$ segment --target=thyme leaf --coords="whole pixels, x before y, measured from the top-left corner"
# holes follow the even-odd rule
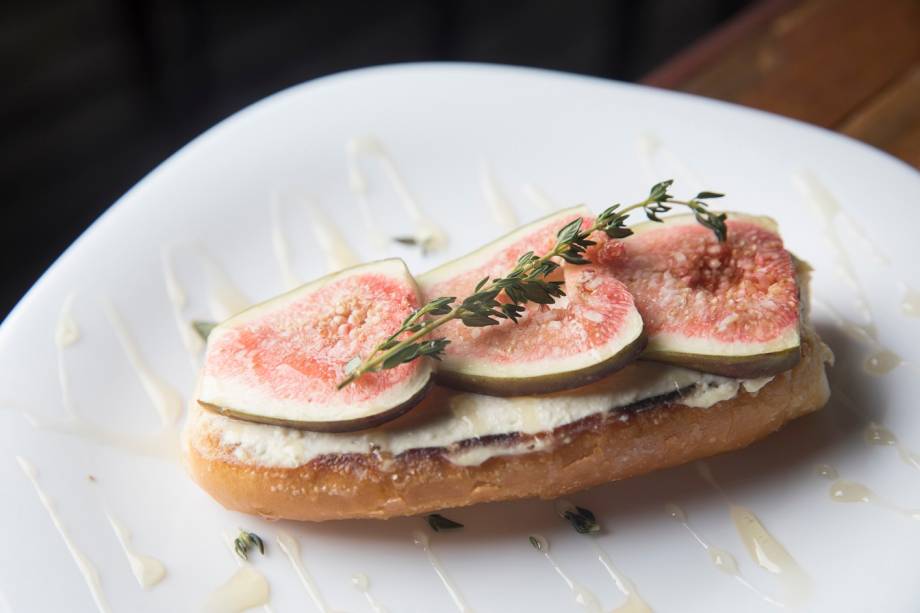
[[[259,536],[254,533],[248,532],[241,529],[239,534],[234,542],[234,547],[235,551],[240,558],[247,560],[249,549],[258,547],[260,554],[264,555],[264,542]]]
[[[417,238],[412,236],[396,236],[391,238],[396,243],[408,246],[418,246],[419,242]]]
[[[600,532],[600,526],[596,520],[595,515],[589,510],[575,505],[571,510],[567,510],[562,513],[562,517],[568,521],[576,532],[580,534],[595,534]]]
[[[531,535],[528,539],[531,545],[538,551],[542,553],[546,553],[544,547],[540,539],[535,536]]]
[[[433,531],[438,532],[445,530],[451,530],[463,528],[464,525],[438,514],[429,514],[426,518],[429,525]]]

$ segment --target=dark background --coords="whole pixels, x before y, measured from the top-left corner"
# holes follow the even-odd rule
[[[425,60],[460,60],[529,65],[631,81],[636,80],[749,4],[750,0],[458,0],[356,2],[294,1],[235,2],[216,0],[77,0],[73,1],[4,3],[0,11],[0,191],[3,213],[0,259],[0,315],[1,319],[48,265],[110,204],[172,152],[222,118],[275,91],[315,77],[366,65]]]

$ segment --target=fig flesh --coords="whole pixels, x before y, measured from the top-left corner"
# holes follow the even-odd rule
[[[527,309],[519,321],[501,320],[497,326],[468,327],[457,321],[449,322],[437,333],[451,339],[435,375],[438,383],[457,389],[501,396],[543,393],[582,386],[621,368],[638,356],[645,344],[642,320],[626,287],[603,266],[563,264],[558,272],[564,280],[565,295],[551,305],[526,304]],[[504,276],[513,269],[519,257],[529,251],[541,255],[554,248],[557,231],[580,216],[584,227],[592,222],[592,214],[583,206],[561,211],[521,228],[468,255],[419,276],[419,284],[427,301],[440,296],[469,296],[482,278]]]
[[[341,432],[369,428],[399,416],[419,402],[427,391],[432,374],[431,359],[419,359],[383,371],[367,373],[339,391],[336,387],[355,358],[366,356],[398,326],[421,302],[417,284],[401,260],[391,259],[353,267],[314,281],[247,310],[218,325],[210,333],[197,399],[204,408],[249,421],[317,431]]]
[[[800,359],[800,301],[794,257],[784,247],[775,223],[769,218],[730,213],[727,221],[728,239],[720,244],[710,230],[698,224],[692,215],[680,215],[667,218],[662,223],[648,222],[631,227],[636,234],[621,241],[607,241],[597,247],[594,259],[625,283],[634,298],[645,323],[648,344],[642,358],[676,364],[703,372],[738,378],[750,378],[772,375],[792,368]]]

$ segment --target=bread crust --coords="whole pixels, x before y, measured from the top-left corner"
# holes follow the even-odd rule
[[[441,450],[414,450],[395,457],[360,454],[324,456],[296,468],[268,467],[242,462],[220,448],[219,436],[198,426],[200,420],[189,418],[183,443],[186,466],[193,479],[227,509],[265,517],[309,521],[356,518],[386,518],[424,513],[485,502],[534,497],[550,499],[599,484],[635,476],[743,447],[773,432],[791,420],[821,408],[830,396],[824,366],[830,359],[829,352],[811,330],[803,336],[802,359],[793,369],[782,373],[754,394],[742,390],[733,398],[703,409],[681,405],[678,399],[667,399],[631,412],[625,421],[620,412],[598,414],[533,437],[514,435],[516,442],[533,438],[546,445],[540,451],[493,457],[476,466],[460,466],[445,459]]]

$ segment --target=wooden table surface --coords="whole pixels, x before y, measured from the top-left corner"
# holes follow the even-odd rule
[[[920,169],[920,0],[762,0],[644,78],[643,83],[729,101],[792,117],[844,133],[886,151]]]

